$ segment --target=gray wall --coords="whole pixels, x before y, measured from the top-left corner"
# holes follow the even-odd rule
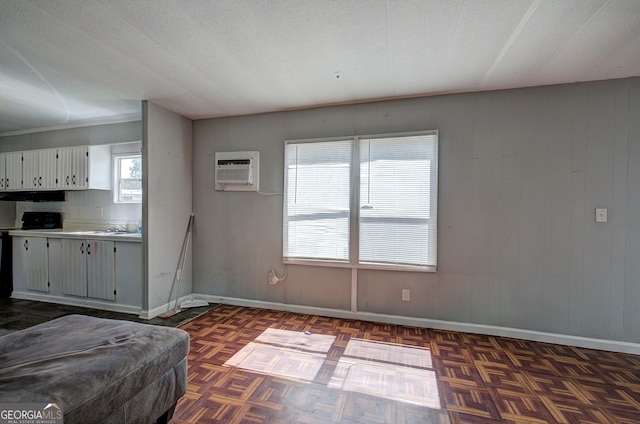
[[[207,186],[208,157],[217,151],[259,150],[261,154],[261,191],[281,193],[283,184],[283,140],[294,139],[438,129],[440,133],[439,194],[439,265],[437,273],[358,271],[358,311],[498,326],[603,339],[640,343],[640,127],[640,78],[579,84],[422,98],[230,118],[194,121],[193,148],[193,195],[197,224],[194,239],[194,293],[326,308],[350,310],[350,270],[290,265],[287,281],[271,287],[266,279],[270,266],[282,273],[282,197],[247,193],[217,192]],[[595,223],[594,208],[608,208],[609,222]],[[401,302],[401,289],[411,289],[411,302]]]
[[[192,121],[145,100],[143,104],[143,121],[145,125],[143,139],[143,247],[147,252],[143,255],[145,259],[146,292],[143,297],[144,307],[153,316],[166,311],[166,306],[178,263],[189,217],[192,211]],[[186,258],[184,271],[182,275],[181,295],[190,293],[192,286],[191,257],[190,253]]]
[[[18,135],[0,137],[0,152],[28,150],[47,148],[64,147],[86,145],[99,145],[123,143],[141,140],[142,132],[142,121],[133,121],[131,122],[107,124],[55,130]]]

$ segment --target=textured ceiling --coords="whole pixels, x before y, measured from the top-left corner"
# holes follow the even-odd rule
[[[192,119],[249,114],[322,105],[443,93],[464,92],[627,77],[640,75],[640,0],[204,0],[0,0],[0,133],[94,121],[123,119],[140,114],[140,100],[147,99]]]

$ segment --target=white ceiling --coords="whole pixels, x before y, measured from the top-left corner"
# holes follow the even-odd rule
[[[140,115],[140,100],[147,99],[192,119],[249,114],[322,105],[436,94],[485,90],[640,76],[640,0],[203,0],[0,0],[0,133],[9,134],[26,129],[122,119]]]

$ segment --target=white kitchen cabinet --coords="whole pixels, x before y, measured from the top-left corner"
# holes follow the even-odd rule
[[[67,239],[62,239],[62,266],[63,294],[109,300],[115,300],[116,296],[115,279],[115,271],[114,242],[110,241]]]
[[[115,242],[116,251],[115,256],[116,287],[117,289],[118,303],[130,304],[140,306],[142,305],[143,268],[142,247],[142,243],[136,242]]]
[[[111,153],[110,146],[75,146],[57,149],[57,188],[65,190],[75,190],[98,189],[111,190]]]
[[[24,285],[27,290],[31,290],[45,292],[49,292],[49,272],[48,249],[48,243],[46,238],[34,237],[14,237],[14,278],[16,285]]]
[[[4,191],[5,189],[6,169],[6,155],[4,154],[0,154],[0,191]]]
[[[19,152],[0,153],[0,191],[19,190],[78,190],[97,189],[110,190],[112,186],[111,163],[111,147],[107,145],[97,146],[90,146],[86,145],[54,149],[44,149]]]
[[[87,240],[66,239],[62,239],[62,285],[64,294],[78,296],[87,297],[87,261],[86,257],[87,245]]]
[[[6,178],[6,154],[0,154],[0,191],[2,191],[6,190],[6,186],[5,182]]]
[[[87,247],[87,281],[88,297],[109,300],[115,300],[116,298],[114,241],[105,241],[89,240]]]
[[[56,189],[56,149],[42,149],[22,152],[23,163],[22,164],[22,188],[25,190],[47,190]]]
[[[0,191],[22,190],[22,152],[0,153]]]
[[[127,313],[139,314],[143,304],[143,260],[141,240],[125,241],[127,237],[113,236],[97,236],[93,239],[80,238],[76,235],[67,236],[50,233],[36,235],[24,234],[30,231],[16,230],[9,232],[13,237],[13,269],[14,279],[13,296],[17,298],[43,301],[87,307],[100,308]]]
[[[12,191],[15,190],[22,190],[22,152],[10,152],[5,154],[6,159],[5,168],[6,171],[5,176],[5,184],[6,190]]]

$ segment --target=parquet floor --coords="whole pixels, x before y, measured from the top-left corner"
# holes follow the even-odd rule
[[[591,350],[559,345],[480,335],[331,318],[260,309],[221,305],[181,327],[191,334],[187,393],[178,403],[172,423],[542,423],[640,423],[640,356]]]

